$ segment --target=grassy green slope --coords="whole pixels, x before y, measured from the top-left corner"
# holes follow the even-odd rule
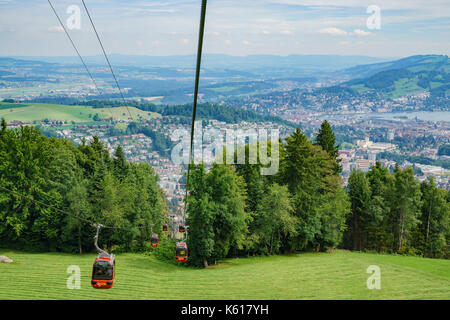
[[[50,253],[40,254],[32,254],[10,251],[0,251],[0,255],[6,255],[15,260],[14,264],[0,264],[0,299],[201,299],[352,299],[450,299],[450,261],[398,256],[343,252],[325,253],[308,253],[295,255],[233,259],[226,260],[221,265],[207,269],[194,269],[181,267],[161,262],[145,255],[131,254],[122,254],[117,256],[117,283],[112,290],[95,290],[90,287],[90,268],[96,255],[77,255]],[[81,290],[67,290],[66,283],[68,276],[65,271],[69,265],[78,265],[81,269]],[[365,282],[369,276],[366,272],[368,265],[378,265],[381,269],[381,290],[368,290]]]
[[[160,116],[159,114],[150,112],[142,111],[132,107],[104,108],[97,109],[87,106],[75,106],[48,104],[37,103],[27,104],[10,104],[0,103],[0,118],[4,117],[8,121],[16,120],[25,122],[30,121],[40,121],[46,119],[54,119],[64,121],[73,121],[78,123],[91,122],[92,120],[89,115],[94,116],[97,112],[101,118],[113,116],[120,119],[129,119],[129,111],[134,119],[136,119],[140,116],[145,119],[149,119]]]

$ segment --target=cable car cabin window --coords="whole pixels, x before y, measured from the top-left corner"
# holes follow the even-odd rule
[[[158,238],[154,237],[152,237],[151,242],[151,243],[156,244],[158,243]]]
[[[186,256],[186,248],[182,247],[180,247],[176,249],[176,255],[179,256]]]
[[[113,280],[113,266],[110,262],[104,261],[96,261],[94,264],[93,270],[93,274],[92,279],[95,280]]]

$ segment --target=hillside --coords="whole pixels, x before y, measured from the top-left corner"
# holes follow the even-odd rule
[[[290,55],[286,56],[268,55],[259,55],[237,56],[222,54],[203,54],[203,67],[207,69],[224,69],[253,71],[264,72],[265,68],[276,69],[292,69],[321,70],[321,71],[342,69],[361,64],[366,64],[387,61],[387,58],[383,58],[364,56],[322,55]],[[156,56],[111,54],[110,59],[113,65],[126,66],[169,68],[195,68],[195,63],[196,59],[195,55]],[[32,61],[40,61],[49,63],[66,64],[79,64],[78,57],[74,56],[58,57],[43,57],[23,56],[13,58],[17,59],[21,59],[29,63]],[[90,64],[97,64],[102,65],[104,62],[104,58],[101,54],[96,56],[86,56],[85,61]]]
[[[79,123],[92,122],[93,118],[97,113],[100,118],[113,116],[115,118],[125,120],[129,118],[129,113],[135,118],[141,117],[147,119],[149,119],[160,116],[159,114],[147,111],[143,111],[133,107],[104,108],[93,108],[89,106],[73,106],[52,104],[34,103],[20,103],[22,104],[6,103],[0,102],[0,118],[4,117],[6,121],[20,121],[25,122],[42,121],[46,119],[52,119],[60,121],[65,121]]]
[[[346,71],[358,75],[360,78],[352,80],[343,85],[348,87],[361,94],[377,93],[380,98],[398,98],[405,95],[412,95],[426,92],[430,94],[430,99],[444,99],[450,96],[450,59],[446,56],[429,55],[427,56],[414,56],[392,62],[356,67]]]
[[[444,55],[415,55],[417,56],[412,56],[393,61],[360,65],[343,70],[343,73],[350,76],[360,78],[367,78],[380,72],[398,69],[405,69],[412,72],[427,71],[434,71],[448,73],[450,72],[450,59]]]
[[[0,250],[0,255],[6,255],[14,260],[13,264],[0,264],[0,299],[85,299],[89,300],[112,299],[140,299],[171,300],[186,299],[199,300],[282,299],[289,300],[312,299],[448,299],[450,290],[450,261],[412,257],[344,252],[324,253],[308,253],[285,256],[279,256],[233,259],[226,260],[220,265],[206,269],[187,268],[161,262],[152,257],[139,254],[117,254],[117,282],[114,288],[108,291],[91,289],[90,284],[91,269],[95,254],[77,255],[49,253],[31,254],[19,252]],[[78,265],[81,270],[81,290],[69,290],[65,287],[68,276],[66,269],[71,265]],[[378,265],[381,271],[381,290],[367,290],[366,281],[370,275],[366,272],[368,265]]]

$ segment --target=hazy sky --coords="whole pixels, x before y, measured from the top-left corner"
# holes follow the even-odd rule
[[[223,53],[235,55],[264,54],[286,55],[291,54],[332,54],[398,57],[419,54],[450,54],[450,0],[332,0],[209,0],[207,9],[205,53]],[[108,53],[147,55],[175,55],[190,54],[196,51],[201,0],[140,1],[130,0],[85,0]],[[0,55],[35,55],[61,56],[75,54],[46,0],[0,0]],[[80,0],[52,0],[54,5],[65,24],[70,16],[67,12],[69,5],[77,5],[81,10],[81,29],[69,30],[82,55],[98,55],[101,51]],[[371,15],[366,9],[373,4],[381,9],[381,29],[369,29],[366,22]]]

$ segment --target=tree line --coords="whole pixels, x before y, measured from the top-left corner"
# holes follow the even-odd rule
[[[91,224],[98,223],[114,227],[114,229],[102,229],[100,244],[110,249],[123,250],[142,250],[148,245],[150,237],[150,225],[154,224],[155,231],[162,226],[165,208],[165,198],[157,183],[157,177],[150,165],[128,163],[119,144],[113,157],[96,136],[88,144],[84,139],[81,145],[75,146],[71,141],[45,137],[37,128],[30,126],[8,129],[4,118],[1,123],[0,140],[0,187],[0,223],[0,243],[4,246],[35,250],[75,252],[89,252],[94,249],[93,240],[95,229]]]
[[[305,251],[325,251],[336,248],[417,255],[436,258],[448,258],[450,192],[437,188],[433,179],[420,183],[415,179],[412,167],[402,170],[397,166],[392,173],[378,163],[367,172],[352,171],[347,187],[343,187],[335,136],[328,122],[324,121],[317,135],[311,141],[298,127],[290,136],[274,145],[269,142],[266,148],[269,154],[279,147],[279,170],[275,175],[261,175],[262,163],[249,164],[248,157],[250,146],[246,146],[246,163],[233,165],[214,164],[208,171],[203,164],[192,164],[188,186],[187,213],[189,260],[192,265],[205,267],[227,257],[276,254]],[[161,229],[165,208],[165,196],[157,184],[157,176],[148,164],[127,163],[120,144],[112,157],[96,136],[90,143],[83,141],[78,147],[68,140],[45,137],[36,127],[27,126],[10,130],[2,119],[0,134],[0,243],[4,246],[47,251],[88,252],[93,250],[94,222],[116,227],[102,230],[101,243],[110,250],[134,251],[145,250],[149,244],[151,224],[155,231]],[[259,143],[257,149],[265,146]]]
[[[418,255],[435,258],[449,258],[450,231],[449,216],[450,210],[450,192],[446,190],[437,188],[433,178],[428,181],[418,182],[411,167],[401,170],[397,165],[392,174],[387,168],[382,167],[379,162],[366,173],[355,171],[351,172],[348,183],[348,192],[351,204],[351,212],[347,219],[348,228],[344,235],[343,247],[353,250],[371,250],[382,252]]]
[[[226,107],[215,104],[207,103],[202,103],[197,106],[197,118],[209,120],[210,119],[222,121],[228,123],[238,123],[242,121],[255,122],[266,122],[270,121],[276,123],[280,123],[291,127],[295,124],[275,116],[263,115],[250,110],[245,110],[241,108],[228,106]],[[145,111],[158,113],[164,116],[178,116],[191,117],[192,113],[192,104],[174,105],[157,105],[152,103],[140,102],[135,100],[131,100],[126,102],[129,107],[134,107],[140,110]],[[81,101],[73,103],[73,105],[79,105],[90,106],[94,108],[110,108],[123,106],[123,102],[110,100],[90,100],[88,101]]]
[[[192,165],[188,187],[187,210],[189,230],[188,246],[191,253],[191,263],[200,266],[207,266],[225,257],[245,255],[273,254],[311,250],[321,251],[337,247],[342,240],[346,225],[346,218],[350,212],[350,202],[341,183],[338,149],[335,143],[335,137],[328,122],[324,122],[314,142],[298,129],[283,143],[279,141],[280,159],[278,174],[267,176],[261,175],[262,162],[233,165],[216,164],[207,172],[203,164]],[[267,148],[270,154],[273,147],[270,143]]]
[[[352,171],[347,188],[342,186],[336,138],[328,122],[324,121],[317,135],[312,142],[299,128],[283,142],[279,141],[280,155],[280,168],[277,174],[263,177],[260,173],[261,164],[242,164],[236,165],[214,164],[208,172],[203,164],[191,165],[191,173],[188,186],[187,211],[189,230],[188,244],[191,264],[205,267],[227,257],[273,254],[304,251],[324,251],[336,248],[356,250],[420,255],[428,257],[448,258],[450,192],[436,188],[433,178],[420,184],[414,177],[412,167],[402,170],[397,167],[392,174],[378,163],[367,173]],[[269,153],[273,147],[269,144]]]

